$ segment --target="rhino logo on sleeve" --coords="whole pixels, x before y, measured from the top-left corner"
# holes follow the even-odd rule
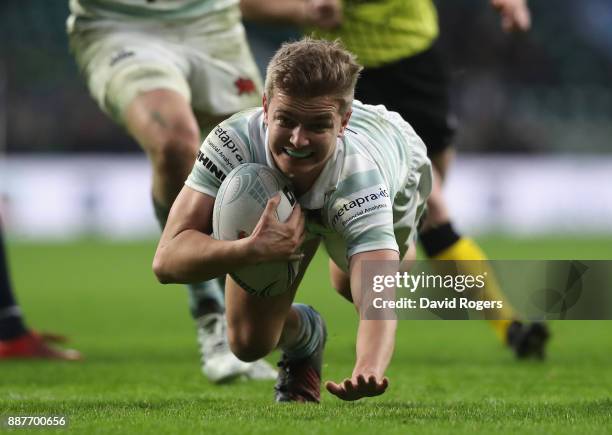
[[[206,138],[197,156],[196,161],[201,164],[216,178],[222,182],[231,170],[245,162],[244,153],[246,148],[232,131],[218,125],[213,130]]]
[[[219,180],[222,182],[225,180],[226,176],[222,169],[221,169],[207,156],[202,153],[202,151],[198,151],[196,160],[200,163]]]

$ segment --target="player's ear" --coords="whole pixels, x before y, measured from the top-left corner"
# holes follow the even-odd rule
[[[266,95],[264,92],[262,99],[262,104],[264,116],[264,122],[267,126],[268,122],[268,100]]]
[[[348,126],[348,123],[352,114],[352,109],[348,109],[345,114],[342,115],[341,123],[341,127],[339,132],[339,136],[343,136],[345,128]]]

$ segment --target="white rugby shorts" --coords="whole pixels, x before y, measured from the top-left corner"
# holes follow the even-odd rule
[[[195,19],[170,20],[121,18],[121,20],[104,18],[70,17],[68,29],[71,48],[82,71],[86,78],[90,92],[102,109],[117,121],[122,123],[125,110],[134,97],[143,92],[158,89],[174,90],[184,96],[195,110],[212,115],[228,115],[249,107],[261,105],[262,86],[259,72],[249,48],[238,8],[233,7]]]

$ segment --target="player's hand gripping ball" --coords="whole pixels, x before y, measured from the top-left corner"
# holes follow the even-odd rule
[[[266,206],[269,199],[280,193],[281,197],[276,213],[279,221],[285,222],[292,213],[296,200],[286,181],[279,171],[260,164],[249,163],[240,165],[230,172],[221,185],[215,201],[213,216],[213,237],[220,240],[236,240],[250,235],[256,226]],[[288,289],[294,281],[299,270],[300,260],[283,262],[270,262],[247,266],[230,273],[231,277],[243,288],[250,293],[260,296],[272,296],[282,293]]]

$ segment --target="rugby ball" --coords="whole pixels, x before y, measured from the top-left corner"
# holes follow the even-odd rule
[[[256,226],[270,198],[280,193],[281,199],[276,212],[279,221],[284,222],[289,218],[296,203],[296,199],[288,184],[280,172],[264,165],[252,163],[247,163],[238,166],[229,173],[221,185],[215,200],[213,215],[213,237],[219,240],[236,240],[250,235]],[[299,260],[289,262],[270,262],[247,266],[234,271],[229,274],[243,289],[252,294],[263,297],[277,295],[286,291],[293,283],[299,270]]]

